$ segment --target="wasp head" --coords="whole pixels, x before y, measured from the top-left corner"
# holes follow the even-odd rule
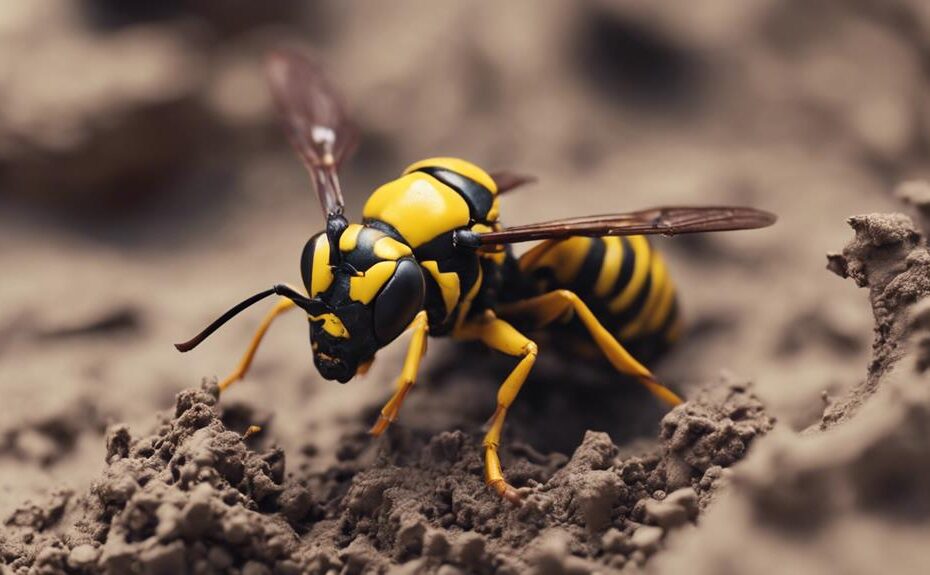
[[[309,296],[325,305],[324,313],[308,314],[311,344],[314,355],[314,364],[324,378],[345,383],[355,375],[361,366],[370,362],[378,349],[388,344],[404,331],[423,307],[425,288],[423,274],[407,245],[374,228],[351,223],[335,240],[323,233],[314,236],[307,242],[302,256],[301,267],[304,283]],[[333,258],[333,249],[339,252]]]

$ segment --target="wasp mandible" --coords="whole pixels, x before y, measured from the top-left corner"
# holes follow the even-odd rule
[[[191,340],[175,346],[187,352],[241,311],[274,294],[281,298],[267,314],[235,371],[219,384],[222,389],[243,378],[266,331],[278,315],[297,306],[307,314],[314,364],[324,378],[345,383],[370,367],[377,351],[408,330],[413,332],[397,386],[370,432],[377,437],[398,415],[402,402],[415,383],[428,336],[478,342],[519,360],[498,390],[496,409],[483,442],[486,482],[502,497],[517,503],[521,496],[504,478],[497,450],[507,412],[537,359],[537,344],[519,329],[551,328],[557,337],[569,339],[585,335],[618,372],[632,376],[666,405],[676,406],[682,399],[658,381],[639,358],[654,358],[679,336],[680,322],[675,291],[663,260],[643,236],[749,229],[772,225],[774,215],[747,207],[665,207],[626,213],[575,218],[507,228],[499,222],[499,196],[533,179],[510,172],[489,173],[462,158],[436,157],[413,163],[398,177],[375,190],[365,204],[361,223],[347,222],[337,171],[356,146],[356,133],[341,104],[316,63],[296,52],[281,50],[270,54],[266,66],[271,91],[290,141],[307,168],[326,218],[326,228],[306,241],[300,260],[303,291],[280,283],[237,304]],[[517,260],[512,254],[509,243],[541,241]]]

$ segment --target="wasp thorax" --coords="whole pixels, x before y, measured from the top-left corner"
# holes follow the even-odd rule
[[[315,365],[325,378],[345,382],[354,376],[359,366],[371,360],[377,350],[391,342],[403,332],[423,307],[425,292],[424,278],[409,246],[382,230],[358,224],[349,224],[334,243],[338,253],[332,253],[330,240],[325,233],[316,234],[307,243],[302,254],[301,268],[304,285],[310,297],[323,302],[328,310],[318,315],[308,314]]]

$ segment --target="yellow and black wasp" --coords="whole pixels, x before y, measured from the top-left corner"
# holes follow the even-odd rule
[[[678,337],[680,323],[674,287],[662,259],[643,236],[748,229],[771,225],[776,217],[763,211],[741,207],[665,207],[627,213],[585,217],[507,228],[499,222],[500,195],[531,180],[510,172],[489,173],[464,160],[444,156],[410,164],[400,177],[377,188],[365,204],[361,223],[348,223],[336,171],[355,147],[355,132],[342,106],[316,64],[293,51],[276,51],[267,59],[269,84],[290,140],[309,172],[326,217],[326,229],[307,240],[300,261],[303,291],[280,283],[237,304],[187,343],[177,344],[179,351],[189,351],[238,313],[268,296],[281,296],[277,304],[268,312],[236,370],[219,384],[222,390],[244,376],[267,329],[280,313],[298,306],[307,314],[314,362],[323,378],[345,382],[368,369],[378,351],[408,329],[413,332],[396,390],[370,432],[379,436],[397,416],[405,397],[414,384],[428,335],[480,342],[519,361],[498,390],[496,409],[484,440],[486,482],[500,495],[516,503],[520,495],[504,479],[497,451],[506,414],[537,358],[537,344],[513,325],[535,329],[549,326],[556,337],[576,338],[581,329],[617,371],[634,377],[666,404],[674,406],[682,400],[662,384],[627,349],[653,356]],[[518,260],[511,256],[509,243],[541,241]]]

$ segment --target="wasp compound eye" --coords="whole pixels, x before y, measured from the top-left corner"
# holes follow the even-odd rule
[[[385,285],[374,301],[374,330],[377,341],[382,345],[388,344],[401,334],[413,320],[422,307],[425,294],[425,285],[421,269],[413,259],[404,259],[399,262],[393,275]]]

